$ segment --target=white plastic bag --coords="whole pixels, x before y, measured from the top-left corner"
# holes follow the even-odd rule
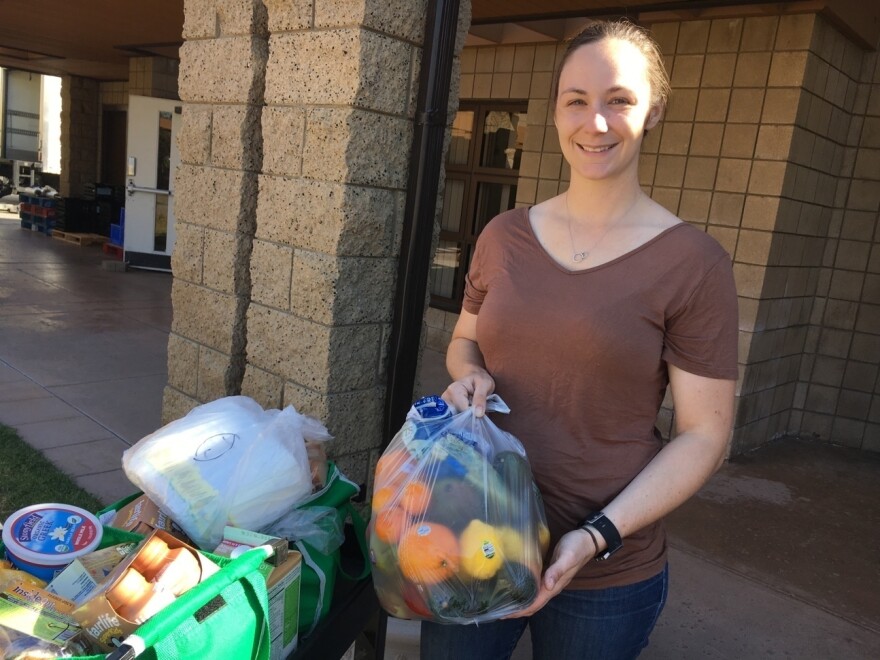
[[[321,423],[299,413],[291,405],[282,410],[265,410],[250,397],[234,396],[220,399],[195,408],[184,417],[169,424],[142,439],[123,454],[123,468],[127,477],[183,528],[200,548],[214,548],[221,541],[225,525],[258,531],[312,493],[312,481],[305,440],[325,441],[332,438]]]

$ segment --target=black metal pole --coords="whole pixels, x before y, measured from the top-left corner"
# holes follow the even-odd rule
[[[388,362],[384,432],[384,442],[388,442],[400,427],[410,406],[415,381],[419,346],[427,292],[430,256],[446,126],[450,84],[459,16],[459,0],[431,0],[428,6],[418,99],[409,169],[409,174]]]

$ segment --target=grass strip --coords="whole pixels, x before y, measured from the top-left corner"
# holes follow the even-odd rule
[[[0,524],[3,524],[11,513],[30,505],[54,502],[76,505],[89,511],[94,512],[104,507],[97,498],[78,486],[71,477],[61,471],[38,451],[26,443],[13,428],[0,424]]]

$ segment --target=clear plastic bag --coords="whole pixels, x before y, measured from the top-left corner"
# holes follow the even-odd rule
[[[516,438],[498,428],[488,417],[476,418],[471,408],[454,416],[440,397],[426,397],[415,404],[405,423],[377,463],[369,536],[374,585],[383,608],[394,617],[423,619],[444,623],[480,623],[504,617],[530,605],[537,595],[549,536],[543,504],[521,444]],[[510,412],[503,402],[495,395],[487,402],[487,412]]]
[[[286,538],[291,541],[305,541],[323,554],[329,555],[341,546],[344,541],[343,523],[337,508],[316,506],[302,509],[294,509],[285,513],[282,517],[258,531],[262,533],[280,538]]]
[[[332,438],[320,422],[298,413],[291,405],[282,410],[265,410],[250,397],[234,396],[220,399],[201,406],[142,439],[123,453],[123,468],[127,477],[183,528],[193,541],[203,549],[214,548],[220,542],[225,525],[259,531],[312,493],[312,478],[305,440],[324,441]]]

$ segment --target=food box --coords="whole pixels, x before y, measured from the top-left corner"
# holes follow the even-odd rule
[[[263,563],[260,570],[266,579],[268,595],[271,642],[271,660],[280,660],[287,657],[296,649],[298,642],[299,603],[301,586],[301,553],[291,549],[282,563],[276,566],[268,562]],[[228,526],[224,530],[223,539],[213,554],[229,557],[236,557],[248,549],[262,545],[276,545],[279,539],[266,535]]]
[[[114,589],[153,537],[161,539],[170,549],[185,548],[196,557],[200,572],[198,582],[202,581],[219,570],[218,566],[191,546],[165,531],[158,529],[145,539],[135,552],[126,557],[111,573],[105,582],[86,597],[84,604],[73,611],[72,616],[83,629],[83,637],[89,645],[102,652],[109,652],[115,649],[125,638],[139,627],[140,623],[127,619],[116,611],[107,598],[107,593]]]
[[[142,495],[118,510],[112,520],[108,524],[113,527],[145,536],[158,529],[163,530],[191,545],[191,541],[179,525],[166,515],[147,495]]]

